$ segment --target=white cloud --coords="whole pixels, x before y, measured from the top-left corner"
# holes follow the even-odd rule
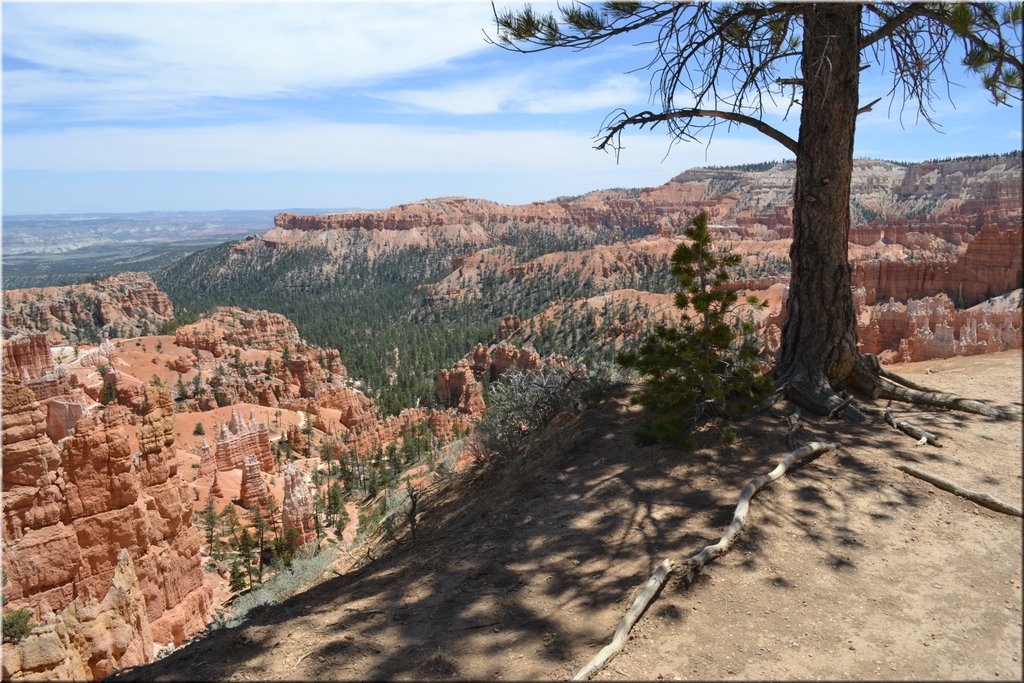
[[[692,165],[741,163],[777,158],[785,152],[780,146],[757,135],[717,135],[707,158],[703,145],[677,144],[668,160],[662,164],[669,142],[665,135],[635,133],[624,136],[625,148],[617,165],[613,155],[597,152],[589,135],[553,130],[467,130],[456,128],[406,127],[382,124],[345,124],[295,121],[288,123],[231,125],[148,129],[103,127],[12,134],[5,137],[4,165],[7,170],[89,172],[144,171],[243,171],[417,173],[512,172],[533,173],[540,168],[553,169],[563,175],[587,174],[597,169],[619,172],[666,169],[657,173],[665,178]]]
[[[34,68],[5,71],[4,107],[64,105],[75,101],[105,115],[117,115],[121,106],[131,115],[148,104],[161,111],[170,103],[191,104],[202,98],[265,98],[371,81],[438,65],[486,48],[481,31],[492,17],[489,5],[470,3],[398,4],[341,3],[115,4],[68,5],[11,3],[4,7],[4,55],[29,62]]]
[[[582,88],[557,84],[547,75],[537,71],[516,73],[517,74],[434,88],[399,90],[382,94],[381,98],[433,111],[459,115],[513,112],[536,114],[570,113],[622,106],[646,100],[646,90],[640,79],[632,75],[612,75]]]

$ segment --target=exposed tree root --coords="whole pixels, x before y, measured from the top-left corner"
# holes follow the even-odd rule
[[[839,395],[824,379],[814,382],[804,379],[793,379],[786,382],[785,394],[787,399],[811,413],[831,418],[844,417],[853,422],[864,422],[867,418],[847,397]]]
[[[940,390],[925,386],[913,381],[898,374],[890,371],[879,365],[877,372],[882,377],[904,386],[910,389],[930,393],[944,393]]]
[[[838,405],[830,411],[827,417],[830,419],[837,419],[843,417],[846,413],[847,408],[852,404],[853,399],[853,395],[846,395]]]
[[[884,414],[885,421],[892,426],[917,439],[919,445],[926,443],[939,447],[942,445],[938,443],[938,436],[932,433],[918,427],[904,420],[895,418],[891,409],[887,407]]]
[[[749,482],[741,492],[734,514],[733,520],[726,532],[717,543],[707,546],[699,553],[688,559],[683,563],[687,571],[687,579],[691,581],[695,578],[703,566],[724,554],[731,548],[745,522],[750,502],[754,495],[766,485],[784,476],[790,467],[799,460],[838,448],[840,444],[833,442],[811,442],[789,453],[772,471]]]
[[[642,590],[617,626],[611,642],[599,651],[597,655],[573,676],[572,680],[585,680],[602,668],[609,659],[620,651],[626,642],[630,630],[662,586],[669,574],[676,568],[676,564],[670,559],[665,559],[659,565],[655,571],[645,584]]]
[[[669,574],[679,566],[685,567],[687,581],[693,581],[704,566],[730,550],[745,522],[750,502],[754,495],[766,485],[784,476],[796,461],[840,447],[837,442],[813,442],[794,450],[779,463],[772,471],[749,482],[741,492],[731,524],[717,543],[708,546],[679,565],[667,558],[661,562],[627,612],[619,622],[610,643],[573,676],[572,680],[586,680],[600,669],[624,647],[630,631],[655,596]]]
[[[881,368],[877,358],[871,354],[861,354],[853,372],[848,381],[854,387],[874,399],[880,398],[967,412],[978,414],[999,419],[1021,420],[1021,414],[1002,410],[977,401],[960,397],[953,394],[931,390]],[[896,378],[899,383],[889,378]]]
[[[1022,517],[1022,510],[999,500],[988,494],[963,488],[952,482],[909,465],[899,464],[896,468],[910,475],[923,480],[939,488],[955,494],[989,509],[1012,516]]]
[[[742,417],[754,417],[762,414],[771,408],[786,397],[786,386],[782,385],[776,387],[775,391],[764,399]]]
[[[927,405],[973,413],[1000,419],[1021,420],[1021,414],[1000,410],[977,401],[960,397],[953,394],[922,391],[898,385],[882,377],[877,377],[877,397],[897,400],[920,405]]]

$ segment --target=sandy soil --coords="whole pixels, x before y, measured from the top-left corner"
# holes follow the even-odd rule
[[[783,408],[739,427],[739,440],[727,447],[712,444],[694,453],[634,445],[631,433],[641,416],[620,396],[562,426],[569,449],[526,466],[515,479],[481,471],[423,501],[415,547],[406,534],[370,550],[373,560],[275,606],[264,608],[239,628],[217,631],[149,666],[125,674],[141,680],[364,679],[565,679],[605,645],[633,596],[662,558],[684,559],[718,538],[730,521],[739,490],[749,479],[769,470],[786,452]],[[1021,422],[1000,422],[972,415],[896,406],[899,415],[941,435],[942,448],[923,446],[881,422],[860,425],[805,419],[806,439],[840,440],[844,447],[807,463],[756,497],[740,542],[691,585],[672,579],[637,625],[625,649],[596,676],[600,679],[1021,679],[1022,519],[990,511],[905,474],[893,466],[907,462],[1019,506],[1021,502]],[[930,385],[1021,411],[1021,352],[898,365],[895,370]]]

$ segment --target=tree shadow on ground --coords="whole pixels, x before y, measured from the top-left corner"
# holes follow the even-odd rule
[[[283,602],[254,611],[245,625],[218,630],[153,664],[122,673],[121,680],[224,680],[240,676],[309,679],[566,678],[604,644],[640,586],[665,557],[682,560],[717,540],[731,521],[740,490],[750,479],[768,471],[789,452],[781,411],[738,425],[738,440],[727,447],[707,437],[696,452],[634,445],[632,433],[640,417],[620,394],[581,416],[573,425],[575,446],[526,464],[514,479],[485,466],[423,504],[415,546],[402,528],[394,540],[384,541],[368,565],[322,583]],[[754,514],[736,546],[744,570],[764,571],[764,535],[782,524],[798,530],[808,542],[822,548],[822,566],[839,574],[857,569],[850,556],[833,549],[858,547],[848,496],[885,487],[886,493],[869,513],[875,524],[892,522],[900,508],[921,505],[921,496],[908,486],[892,485],[882,467],[857,454],[864,444],[891,450],[894,460],[913,462],[942,455],[912,449],[914,441],[880,422],[860,425],[808,420],[801,440],[840,440],[844,447],[800,467],[756,497]],[[682,624],[690,613],[671,600],[652,608],[657,617]],[[764,580],[781,591],[794,588],[783,574],[769,571]],[[789,487],[795,506],[778,501],[780,487]],[[848,481],[839,494],[829,484],[839,475]],[[702,590],[702,580],[676,589]],[[285,658],[268,668],[267,656]]]

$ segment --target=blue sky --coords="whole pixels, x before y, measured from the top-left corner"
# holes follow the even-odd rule
[[[555,51],[525,56],[507,52],[484,42],[493,25],[490,2],[338,3],[3,3],[3,214],[120,211],[360,207],[379,208],[427,197],[461,195],[515,204],[608,187],[656,186],[689,167],[754,162],[790,156],[778,144],[747,128],[719,129],[712,142],[670,144],[663,132],[626,134],[620,159],[591,148],[604,117],[618,106],[633,111],[649,109],[649,73],[629,73],[647,62],[647,50],[628,39],[586,52]],[[971,78],[953,67],[952,105],[945,97],[935,104],[942,134],[894,106],[890,117],[888,98],[858,120],[857,155],[910,161],[1021,148],[1021,107],[993,107]],[[866,102],[889,92],[882,67],[864,71],[860,98]],[[783,122],[786,100],[778,100],[765,117],[795,137],[796,107]]]

